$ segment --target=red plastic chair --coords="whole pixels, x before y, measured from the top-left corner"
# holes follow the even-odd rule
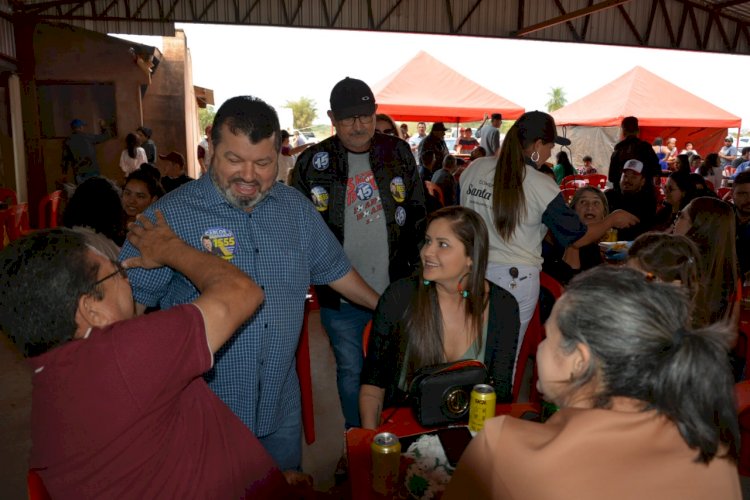
[[[515,404],[518,400],[521,390],[526,367],[530,359],[535,359],[537,347],[545,338],[545,329],[541,319],[539,301],[537,305],[528,326],[519,352],[512,391],[512,400]],[[546,288],[557,301],[564,291],[562,285],[553,278],[547,274],[542,272],[540,275],[540,288]],[[529,393],[529,402],[541,402],[541,396],[536,388],[537,370],[535,365],[532,376]]]
[[[309,330],[308,319],[310,312],[319,309],[319,305],[313,289],[311,286],[310,290],[306,299],[302,326],[299,343],[296,353],[296,368],[300,385],[303,429],[306,443],[311,445],[316,439],[314,420],[313,393],[312,387],[311,368],[309,344]]]
[[[17,195],[15,191],[11,189],[7,188],[0,187],[0,202],[6,203],[9,206],[18,204]]]
[[[597,187],[602,190],[606,189],[607,183],[607,176],[602,174],[588,174],[583,176],[582,176],[588,185]]]
[[[28,209],[28,203],[24,202],[8,207],[5,219],[5,227],[8,238],[12,242],[30,232]]]
[[[563,178],[560,183],[561,188],[565,188],[569,187],[574,188],[582,187],[585,183],[584,176],[578,175],[570,175]]]
[[[41,478],[34,469],[30,469],[27,474],[27,482],[28,500],[52,500]]]
[[[43,197],[40,201],[38,207],[38,228],[40,229],[58,227],[58,210],[60,202],[62,198],[62,190],[57,190]]]
[[[425,181],[425,187],[430,194],[439,200],[442,206],[445,206],[444,195],[441,187],[434,183],[429,181]]]

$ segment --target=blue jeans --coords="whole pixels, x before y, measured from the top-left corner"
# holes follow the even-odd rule
[[[302,447],[302,434],[301,405],[296,405],[294,410],[288,415],[284,419],[279,428],[273,433],[258,439],[266,450],[273,458],[278,465],[281,471],[290,470],[301,471]]]
[[[329,337],[336,359],[338,392],[347,428],[360,426],[358,399],[360,387],[360,375],[363,363],[363,352],[362,337],[365,326],[372,318],[372,311],[348,303],[342,302],[339,310],[322,307],[320,311],[321,322]]]

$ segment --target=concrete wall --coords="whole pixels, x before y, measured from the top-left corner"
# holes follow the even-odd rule
[[[183,30],[176,30],[175,37],[162,37],[162,58],[146,94],[143,99],[143,124],[153,129],[153,138],[160,154],[166,154],[172,151],[177,151],[185,157],[188,174],[194,176],[197,160],[195,152],[197,147],[198,123],[195,94],[193,90],[191,61],[186,38]]]
[[[124,147],[124,137],[142,124],[141,86],[149,84],[149,77],[137,64],[129,49],[132,44],[123,40],[69,26],[40,23],[36,28],[34,36],[34,53],[36,61],[36,81],[69,83],[96,82],[113,84],[115,89],[116,122],[117,136],[97,146],[97,158],[103,175],[119,181],[123,180],[123,175],[118,166],[120,154]],[[63,138],[40,139],[40,145],[43,151],[44,165],[49,192],[54,189],[54,181],[61,176],[60,162]],[[74,105],[76,116],[62,117],[66,122],[77,117],[88,121],[87,132],[98,133],[97,119],[110,119],[106,116],[98,116],[82,102]]]

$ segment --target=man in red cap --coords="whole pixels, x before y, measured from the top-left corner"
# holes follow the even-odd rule
[[[163,161],[160,169],[163,175],[161,179],[161,183],[164,189],[167,193],[194,179],[185,174],[184,168],[185,162],[184,156],[176,151],[173,151],[165,155],[159,154],[159,158]]]

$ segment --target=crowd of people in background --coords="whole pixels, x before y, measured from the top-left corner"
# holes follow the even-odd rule
[[[417,123],[415,133],[378,110],[371,88],[361,80],[345,77],[331,90],[329,116],[336,133],[317,144],[281,128],[275,110],[260,99],[244,95],[227,100],[219,109],[196,153],[202,175],[196,181],[187,175],[185,155],[176,151],[158,155],[152,129],[142,126],[127,135],[119,163],[121,183],[102,177],[94,146],[113,137],[104,121],[99,135],[84,133],[84,121],[75,118],[63,147],[62,172],[75,187],[62,218],[65,228],[38,232],[3,251],[0,322],[35,367],[32,467],[38,468],[52,496],[118,497],[136,490],[140,497],[287,495],[290,487],[309,488],[310,478],[302,474],[300,390],[294,363],[308,287],[314,285],[336,361],[337,387],[346,427],[378,428],[383,409],[404,402],[411,381],[420,367],[472,358],[486,363],[499,402],[509,402],[518,355],[540,296],[540,272],[546,272],[569,289],[552,309],[546,338],[538,350],[539,389],[562,410],[545,425],[500,417],[473,441],[457,469],[445,498],[494,497],[502,487],[530,498],[566,484],[562,479],[534,485],[519,480],[537,464],[550,463],[550,476],[572,475],[592,493],[612,476],[598,472],[613,467],[646,497],[669,490],[656,476],[661,467],[672,467],[684,486],[724,498],[738,498],[737,442],[728,355],[738,315],[738,289],[750,276],[750,147],[738,152],[730,136],[719,151],[701,154],[687,141],[681,150],[675,137],[642,141],[637,117],[625,117],[607,168],[608,188],[576,185],[605,167],[587,154],[574,166],[568,138],[558,135],[553,117],[537,110],[522,114],[502,135],[503,115],[489,109],[477,130],[460,126],[453,151],[447,147],[445,122]],[[608,266],[598,243],[614,232],[619,240],[633,242],[624,267]],[[555,452],[541,443],[556,439],[577,456],[586,451],[588,465],[545,460]],[[102,464],[84,480],[76,466],[89,460]],[[616,430],[596,432],[596,442],[579,437],[599,424]],[[621,451],[623,439],[640,444],[636,454]],[[59,396],[96,393],[99,402]],[[569,201],[561,193],[571,180],[577,189]],[[49,427],[65,421],[65,440]],[[346,476],[346,457],[342,457],[336,474]],[[369,343],[363,346],[362,331],[371,323]],[[106,460],[92,450],[107,449]],[[673,454],[647,454],[660,448]]]

